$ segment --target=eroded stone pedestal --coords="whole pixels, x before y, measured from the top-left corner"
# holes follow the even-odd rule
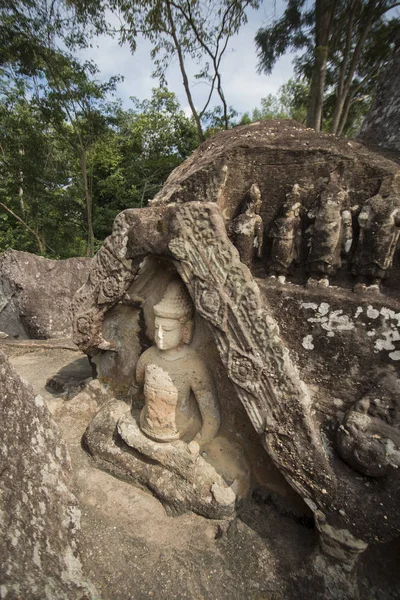
[[[223,435],[218,435],[198,452],[195,445],[189,445],[180,440],[167,443],[155,442],[143,434],[139,426],[139,412],[130,413],[125,402],[113,399],[103,406],[91,422],[84,436],[84,443],[97,465],[106,469],[115,475],[125,478],[149,489],[169,508],[178,513],[190,510],[209,518],[218,519],[230,518],[236,515],[244,503],[250,488],[250,470],[243,452],[238,445]]]

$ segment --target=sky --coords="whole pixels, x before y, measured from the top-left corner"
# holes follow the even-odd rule
[[[287,82],[293,74],[293,54],[287,54],[280,59],[269,76],[257,73],[257,58],[254,37],[259,28],[269,24],[283,12],[285,4],[282,0],[264,0],[260,9],[248,11],[248,23],[241,28],[238,35],[232,38],[222,63],[223,87],[228,104],[233,106],[239,113],[250,112],[256,107],[260,106],[260,99],[270,93],[276,94],[280,86]],[[124,81],[118,84],[116,96],[122,99],[124,108],[132,107],[129,97],[134,96],[142,100],[150,97],[152,87],[158,87],[158,81],[151,77],[153,67],[150,55],[151,45],[146,39],[138,38],[136,53],[132,55],[128,45],[120,46],[117,39],[106,36],[100,36],[92,42],[92,46],[80,54],[82,58],[94,60],[100,70],[98,78],[104,80],[118,73],[124,77]],[[167,69],[166,76],[169,90],[175,93],[183,109],[189,115],[190,111],[184,90],[177,60]],[[196,71],[194,64],[189,65],[190,83],[194,85],[192,89],[196,106],[200,106],[208,91],[207,85],[196,82],[193,76]]]

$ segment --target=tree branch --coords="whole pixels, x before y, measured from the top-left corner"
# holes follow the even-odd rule
[[[20,217],[9,208],[4,203],[0,202],[0,207],[7,212],[13,216],[16,220],[22,224],[24,228],[28,231],[35,237],[38,247],[40,253],[46,252],[44,246],[47,246],[53,253],[54,251],[41,239],[37,232],[36,232]]]

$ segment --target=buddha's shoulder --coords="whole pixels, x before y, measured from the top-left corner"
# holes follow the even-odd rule
[[[206,362],[199,352],[192,348],[189,348],[185,358],[185,362],[192,370],[200,373],[207,372],[207,367]]]
[[[157,347],[155,346],[151,346],[151,347],[144,351],[139,358],[138,362],[146,364],[154,360],[158,357]]]

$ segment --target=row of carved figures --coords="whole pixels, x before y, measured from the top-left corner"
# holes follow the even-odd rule
[[[387,277],[391,269],[400,231],[400,197],[393,193],[385,193],[382,185],[378,193],[366,201],[362,207],[351,207],[349,194],[342,184],[338,172],[333,171],[327,182],[320,182],[317,203],[314,209],[307,210],[302,201],[306,193],[297,183],[293,186],[272,225],[269,234],[272,239],[268,268],[269,276],[284,284],[290,268],[299,261],[303,232],[303,219],[305,215],[312,223],[306,232],[309,251],[306,259],[309,276],[307,285],[329,286],[330,281],[345,260],[350,266],[352,275],[356,276],[355,291],[364,291],[367,287],[379,291],[381,281]],[[238,250],[242,261],[250,268],[255,257],[262,258],[264,225],[260,213],[262,201],[258,184],[253,184],[246,200],[244,210],[227,225],[228,234]],[[359,229],[358,238],[353,229],[353,219],[356,215]]]

